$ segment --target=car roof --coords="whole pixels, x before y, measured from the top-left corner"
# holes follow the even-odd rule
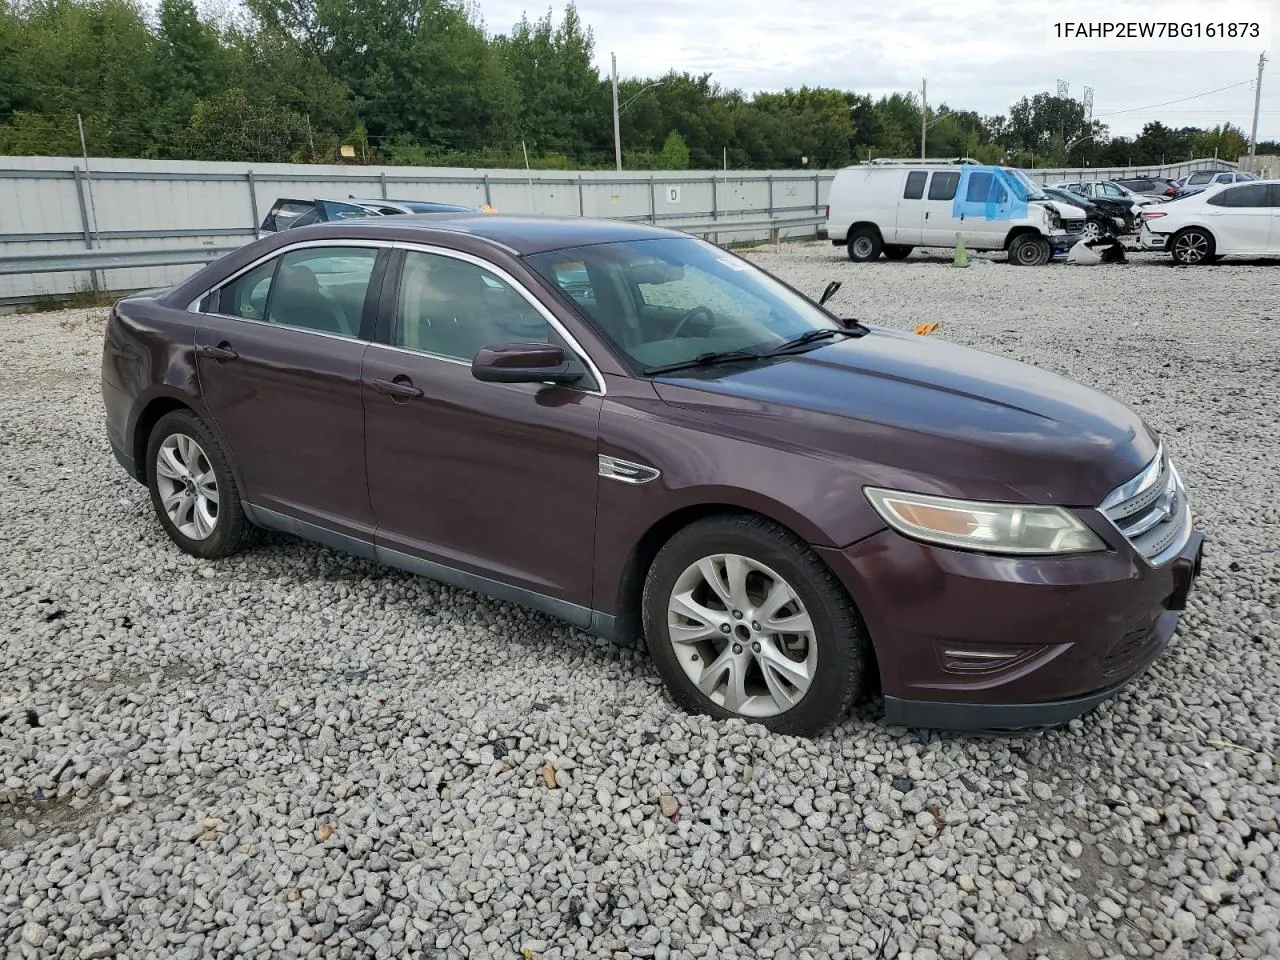
[[[349,228],[359,225],[364,233],[371,227],[388,238],[407,242],[444,233],[466,234],[504,247],[520,256],[579,246],[612,242],[667,238],[688,238],[687,234],[639,223],[602,219],[524,215],[485,214],[479,211],[411,214],[389,217],[356,218],[298,228],[295,237],[304,229],[312,236],[338,239]]]

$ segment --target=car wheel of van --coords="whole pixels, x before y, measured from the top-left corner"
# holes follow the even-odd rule
[[[890,260],[902,260],[909,256],[913,249],[913,246],[899,245],[885,245],[883,249],[884,256]]]
[[[856,262],[864,262],[874,260],[878,258],[883,248],[883,241],[878,231],[873,227],[864,226],[852,231],[848,238],[848,255],[850,260]]]
[[[659,552],[648,572],[643,592],[643,615],[648,651],[674,699],[687,711],[721,718],[738,717],[760,723],[777,732],[805,736],[815,735],[845,716],[864,682],[866,634],[856,609],[833,574],[801,539],[760,517],[718,516],[699,520],[675,534]]]
[[[177,410],[164,415],[153,428],[147,444],[147,478],[152,501],[159,521],[171,539],[185,552],[204,559],[216,559],[235,553],[246,541],[252,529],[242,509],[235,482],[226,458],[211,432],[195,414],[188,410]]]
[[[1171,253],[1175,262],[1181,265],[1197,265],[1214,261],[1215,255],[1215,245],[1212,236],[1205,230],[1193,227],[1183,230],[1173,236],[1171,244]]]
[[[1052,250],[1048,241],[1042,237],[1029,234],[1022,234],[1015,238],[1009,249],[1009,259],[1012,264],[1023,266],[1039,266],[1048,263],[1052,256]]]

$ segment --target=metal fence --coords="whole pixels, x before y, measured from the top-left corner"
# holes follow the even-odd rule
[[[695,224],[721,242],[812,235],[835,171],[682,171],[678,172],[538,171],[274,164],[254,165],[144,160],[0,157],[0,285],[0,304],[11,304],[83,290],[129,290],[173,283],[225,251],[253,239],[265,214],[279,197],[343,199],[350,196],[406,200],[432,200],[476,206],[487,203],[503,213],[535,213],[639,220],[678,228]],[[1159,173],[1175,177],[1220,162],[1196,160],[1163,167],[1030,171],[1038,181]],[[98,270],[71,270],[66,258],[91,252],[115,255]],[[179,251],[181,262],[157,263]],[[29,271],[14,265],[25,259]]]

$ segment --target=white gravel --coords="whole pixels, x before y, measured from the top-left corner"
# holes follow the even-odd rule
[[[1280,332],[1280,264],[1181,269],[1139,254],[1129,266],[1013,268],[1001,262],[954,270],[945,256],[856,266],[818,243],[757,254],[759,262],[816,295],[829,278],[845,281],[836,304],[859,318],[904,327],[939,321],[941,336],[1030,360],[1119,395],[1166,432],[1211,545],[1199,591],[1169,652],[1127,693],[1060,732],[998,739],[928,735],[884,726],[873,703],[814,743],[676,713],[642,655],[600,643],[557,622],[280,536],[216,566],[189,559],[164,539],[143,489],[121,473],[104,440],[98,380],[102,310],[0,318],[0,602],[6,638],[0,663],[0,954],[19,958],[430,957],[836,957],[935,958],[1274,957],[1280,955],[1280,667]]]

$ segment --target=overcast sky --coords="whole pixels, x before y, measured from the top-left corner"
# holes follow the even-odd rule
[[[1054,23],[1066,20],[1139,19],[1219,20],[1226,12],[1222,0],[966,0],[962,3],[929,0],[581,0],[577,1],[578,11],[595,36],[598,66],[607,74],[611,50],[617,53],[619,76],[657,76],[671,69],[711,73],[720,84],[749,92],[816,84],[878,95],[899,91],[919,91],[921,78],[927,76],[929,104],[1001,114],[1022,95],[1056,91],[1057,80],[1069,82],[1069,96],[1080,98],[1086,85],[1094,89],[1094,117],[1108,124],[1113,135],[1134,135],[1152,118],[1173,125],[1209,126],[1228,121],[1250,131],[1258,54],[1267,49],[1259,139],[1280,139],[1280,53],[1274,32],[1280,11],[1262,26],[1266,36],[1237,51],[1206,51],[1207,41],[1184,41],[1191,49],[1148,52],[1122,51],[1114,40],[1108,53],[1079,41],[1050,39]],[[515,0],[478,0],[489,32],[507,32],[525,9],[534,20],[548,7]],[[1275,0],[1230,0],[1246,18],[1271,6]],[[563,0],[551,4],[557,23],[562,15]],[[1235,84],[1241,84],[1206,97],[1196,95]],[[1140,108],[1196,97],[1145,111]]]

